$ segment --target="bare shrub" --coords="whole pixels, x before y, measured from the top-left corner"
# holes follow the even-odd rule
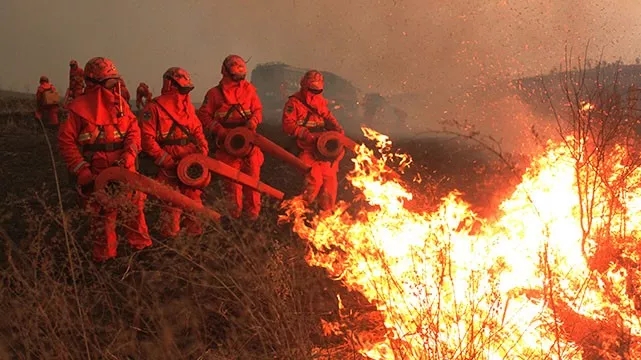
[[[542,80],[542,87],[556,118],[557,131],[573,159],[579,210],[578,219],[582,232],[582,251],[595,275],[585,282],[602,281],[611,274],[622,271],[627,276],[625,293],[640,307],[641,301],[636,285],[641,278],[638,269],[637,241],[628,222],[628,194],[634,194],[637,187],[641,161],[639,154],[639,126],[641,122],[639,103],[639,90],[634,84],[633,69],[627,67],[620,61],[608,64],[601,60],[589,60],[589,45],[583,54],[575,58],[571,50],[567,48],[565,60],[560,66],[555,82]],[[625,325],[616,323],[616,319],[606,327],[582,341],[587,359],[628,359],[633,353],[630,344],[634,341]],[[605,292],[614,299],[615,288],[606,287]],[[605,280],[608,287],[614,285]]]

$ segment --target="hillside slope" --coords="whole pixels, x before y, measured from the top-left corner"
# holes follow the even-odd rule
[[[620,94],[629,93],[630,89],[641,87],[641,65],[625,65],[615,63],[586,69],[585,71],[575,70],[568,72],[552,72],[546,75],[527,77],[514,80],[512,85],[522,100],[531,106],[537,112],[543,115],[551,114],[551,104],[558,108],[567,102],[566,96],[568,91],[563,88],[568,85],[571,93],[576,92],[571,87],[584,85],[582,95],[587,96],[598,87],[612,89],[616,87]]]

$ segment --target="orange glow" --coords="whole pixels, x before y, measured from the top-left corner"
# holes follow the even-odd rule
[[[455,191],[444,197],[438,209],[432,213],[412,212],[403,203],[413,195],[397,181],[384,176],[385,164],[393,156],[404,156],[383,151],[375,164],[372,150],[361,144],[348,179],[374,209],[362,210],[354,217],[344,211],[350,204],[340,202],[335,211],[315,216],[310,224],[303,221],[308,211],[299,197],[286,201],[281,221],[290,221],[295,232],[312,246],[306,261],[311,265],[325,268],[331,277],[339,278],[349,289],[361,292],[382,314],[387,333],[383,339],[359,343],[359,352],[372,359],[583,359],[580,343],[586,328],[577,325],[582,318],[594,323],[615,321],[634,337],[641,336],[641,325],[633,300],[627,292],[627,270],[613,261],[611,254],[600,259],[595,255],[603,244],[618,241],[624,257],[639,262],[639,249],[623,241],[641,235],[641,207],[640,170],[620,178],[626,154],[624,147],[616,147],[605,165],[607,177],[597,177],[590,166],[578,166],[571,152],[583,147],[568,137],[564,143],[549,142],[545,153],[534,159],[511,196],[502,202],[495,220],[480,219]],[[589,179],[590,197],[594,202],[590,225],[580,215],[586,208],[579,199],[577,179]],[[388,149],[391,142],[384,136],[364,127],[365,136],[379,141],[379,149]],[[338,325],[323,322],[325,334],[337,333]],[[601,261],[599,272],[592,269],[590,263]],[[613,191],[607,184],[619,183],[619,190]],[[405,154],[404,164],[412,161]]]
[[[594,105],[588,102],[581,102],[581,109],[582,111],[586,111],[593,110],[595,108]]]

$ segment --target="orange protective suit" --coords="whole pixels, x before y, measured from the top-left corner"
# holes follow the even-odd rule
[[[83,94],[85,89],[84,72],[83,68],[79,67],[77,61],[71,60],[69,64],[70,68],[69,73],[69,86],[67,92],[67,103]]]
[[[329,210],[334,207],[337,196],[338,182],[337,178],[338,166],[342,156],[332,162],[319,160],[316,155],[316,143],[319,133],[330,130],[344,133],[342,128],[327,106],[327,100],[322,96],[323,84],[323,78],[321,73],[311,69],[302,77],[300,91],[291,96],[285,105],[282,118],[283,131],[288,135],[296,138],[297,145],[301,151],[298,157],[305,163],[311,165],[311,171],[306,175],[303,198],[308,204],[314,201],[320,193],[319,204],[322,210]]]
[[[140,116],[140,121],[142,133],[142,148],[155,162],[160,168],[157,176],[157,180],[178,189],[184,195],[202,204],[202,190],[182,184],[177,177],[176,170],[178,162],[184,157],[190,154],[197,153],[208,155],[209,149],[200,121],[197,117],[189,93],[193,88],[189,73],[182,68],[172,67],[166,71],[163,77],[163,86],[160,96],[147,103]],[[175,237],[180,230],[181,209],[165,204],[160,220],[160,230],[162,235],[166,237]],[[190,216],[184,219],[187,235],[198,235],[202,233],[202,227],[197,218]]]
[[[50,83],[49,79],[45,76],[41,76],[40,80],[40,84],[37,90],[36,95],[36,110],[35,115],[38,120],[44,120],[47,125],[51,126],[55,126],[59,125],[59,120],[58,113],[59,115],[60,106],[58,103],[54,104],[44,104],[44,98],[45,92],[52,92],[57,93],[57,89]]]
[[[141,82],[137,88],[136,93],[136,106],[138,110],[139,110],[145,106],[147,102],[151,100],[153,97],[151,92],[147,84]]]
[[[206,132],[211,132],[216,135],[217,147],[215,157],[258,180],[264,159],[262,151],[257,147],[253,147],[249,154],[244,158],[238,158],[227,153],[221,146],[229,129],[244,126],[254,131],[262,121],[262,106],[255,87],[245,79],[246,73],[246,65],[244,60],[236,55],[230,55],[224,60],[221,70],[222,78],[218,86],[208,90],[202,104],[197,113]],[[232,181],[226,179],[226,191],[229,201],[230,215],[235,218],[239,218],[245,210],[250,220],[256,220],[260,214],[261,204],[261,196],[259,192]]]
[[[136,172],[135,160],[141,148],[141,133],[135,116],[126,107],[120,108],[119,94],[115,91],[115,85],[119,80],[119,75],[113,63],[108,59],[99,57],[89,60],[84,70],[88,86],[84,95],[73,100],[68,106],[68,120],[61,123],[58,136],[60,151],[69,171],[73,174],[82,197],[82,203],[90,213],[90,235],[93,239],[93,259],[98,263],[117,256],[117,244],[116,223],[119,208],[104,207],[89,197],[92,192],[93,181],[100,172],[109,167],[119,165],[131,171]],[[143,211],[146,194],[139,192],[132,192],[127,195],[132,201],[133,214],[125,220],[125,235],[130,245],[136,249],[142,249],[152,245]]]

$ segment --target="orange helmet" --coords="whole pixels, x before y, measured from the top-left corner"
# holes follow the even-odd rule
[[[77,67],[78,65],[77,61],[72,59],[71,61],[70,59],[69,66],[72,67]]]
[[[49,82],[49,78],[48,77],[43,75],[43,76],[40,77],[39,81],[42,85],[42,83],[47,83]]]
[[[324,77],[319,71],[315,70],[308,70],[303,76],[300,81],[300,85],[302,90],[310,92],[314,94],[319,94],[323,92],[324,86]]]
[[[237,55],[228,55],[224,60],[221,69],[221,73],[222,75],[230,78],[235,81],[240,81],[245,79],[247,72],[247,68],[245,60],[241,57]]]
[[[90,83],[97,84],[109,89],[113,88],[121,79],[120,75],[114,63],[109,59],[102,57],[94,57],[87,62],[84,69],[84,76],[86,81]]]
[[[174,86],[178,91],[180,93],[184,95],[192,91],[194,88],[190,75],[187,71],[179,67],[172,67],[167,69],[163,75],[163,85],[161,93],[165,93],[169,91]]]

